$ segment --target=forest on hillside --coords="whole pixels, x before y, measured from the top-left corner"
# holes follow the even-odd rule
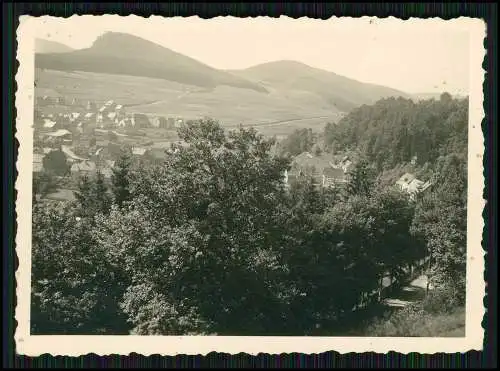
[[[467,193],[467,103],[444,98],[417,104],[401,99],[383,100],[370,107],[364,106],[347,116],[334,128],[330,125],[325,128],[323,150],[339,152],[357,149],[361,159],[352,171],[349,186],[342,190],[316,188],[308,178],[286,189],[282,175],[290,165],[290,156],[273,154],[273,140],[262,137],[252,128],[227,132],[214,120],[190,121],[178,131],[187,146],[175,146],[166,152],[163,164],[134,162],[126,149],[115,165],[111,185],[105,182],[102,175],[81,179],[76,202],[49,203],[33,198],[32,334],[109,334],[174,335],[185,334],[250,335],[340,335],[356,311],[378,302],[381,279],[389,273],[394,280],[402,279],[409,268],[424,257],[430,257],[428,275],[436,290],[424,303],[426,310],[444,311],[464,305]],[[407,196],[382,180],[385,173],[407,164],[417,152],[418,168],[424,168],[436,185],[419,202],[409,202]],[[44,179],[37,178],[36,190],[43,190]]]

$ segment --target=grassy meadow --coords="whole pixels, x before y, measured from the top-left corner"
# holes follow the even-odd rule
[[[90,100],[101,103],[111,99],[126,107],[127,112],[195,119],[209,117],[217,119],[226,127],[247,126],[254,126],[265,135],[286,135],[298,128],[308,127],[321,130],[327,122],[335,122],[341,117],[341,113],[325,102],[321,97],[310,92],[272,90],[268,93],[226,86],[219,86],[212,89],[185,85],[165,80],[141,77],[83,72],[66,72],[47,70],[37,72],[37,86],[35,94],[39,96],[63,96],[69,101],[75,98],[83,101]]]

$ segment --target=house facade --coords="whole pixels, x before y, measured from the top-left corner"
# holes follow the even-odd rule
[[[410,173],[406,173],[396,182],[396,186],[403,192],[409,195],[410,200],[415,200],[424,192],[431,187],[432,183],[429,181],[425,182],[417,179],[415,175]]]

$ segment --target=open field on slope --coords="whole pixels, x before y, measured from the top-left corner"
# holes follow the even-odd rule
[[[297,128],[308,127],[323,128],[326,122],[338,120],[340,113],[318,96],[312,93],[299,91],[284,91],[272,90],[268,93],[225,86],[219,86],[213,89],[206,89],[158,79],[120,75],[112,75],[82,72],[65,72],[46,70],[37,73],[36,95],[58,95],[70,100],[74,98],[102,103],[111,99],[126,106],[127,111],[152,115],[175,116],[191,119],[210,117],[217,119],[225,126],[232,127],[242,124],[246,126],[255,125],[265,135],[285,135]]]

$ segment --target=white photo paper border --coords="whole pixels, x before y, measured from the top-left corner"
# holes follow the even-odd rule
[[[49,18],[63,24],[77,18],[90,18],[94,15],[73,16],[68,18],[21,16],[17,34],[18,47],[17,52],[18,69],[16,77],[17,87],[15,98],[17,115],[15,136],[19,143],[16,188],[17,194],[16,207],[17,223],[16,248],[19,264],[16,274],[16,286],[17,304],[15,315],[17,326],[15,333],[16,352],[23,355],[36,356],[46,353],[53,355],[79,356],[91,353],[102,355],[138,353],[144,355],[175,355],[179,354],[194,355],[216,352],[235,354],[242,352],[253,355],[260,353],[275,354],[297,352],[308,354],[335,351],[341,353],[358,352],[372,352],[383,353],[394,351],[405,354],[412,352],[431,354],[441,352],[466,352],[472,350],[482,350],[484,330],[481,324],[485,313],[483,302],[485,294],[484,267],[484,251],[482,247],[484,198],[483,193],[484,183],[483,166],[484,142],[481,124],[484,117],[483,102],[483,83],[485,75],[482,65],[486,52],[483,43],[487,31],[484,20],[464,17],[448,20],[438,18],[401,20],[393,17],[385,18],[367,17],[355,18],[362,24],[374,19],[378,23],[390,24],[396,28],[403,22],[411,22],[429,24],[437,22],[470,33],[470,75],[468,149],[468,188],[466,330],[465,337],[449,338],[425,337],[308,337],[180,336],[110,336],[30,335],[31,249],[32,182],[34,94],[34,40],[42,32],[44,24]],[[110,22],[126,22],[130,19],[152,22],[160,15],[146,18],[133,15],[126,17],[115,15],[102,15]],[[340,22],[347,17],[332,17],[329,21]],[[294,20],[298,22],[309,22],[311,18],[303,17]],[[204,21],[215,22],[224,17],[216,17]],[[253,18],[240,18],[241,22],[250,22]],[[200,17],[185,17],[186,22],[193,18]]]

